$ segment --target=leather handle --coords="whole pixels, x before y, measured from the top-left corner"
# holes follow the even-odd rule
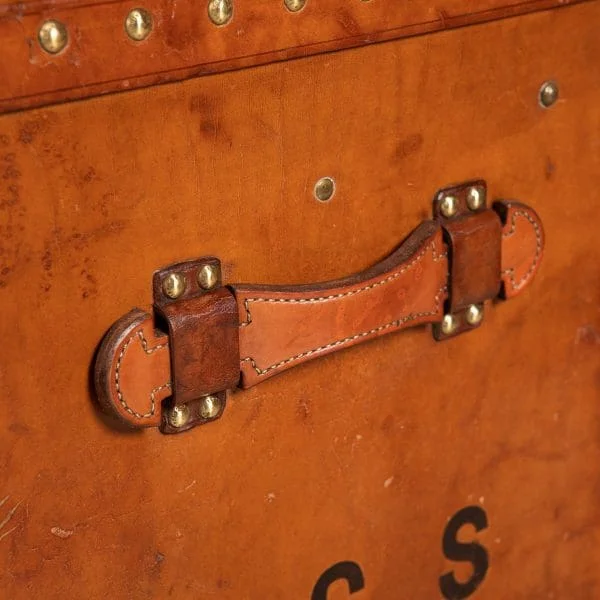
[[[420,225],[399,248],[385,260],[362,272],[343,279],[315,285],[285,286],[231,285],[240,317],[239,343],[240,347],[241,387],[246,388],[298,364],[358,343],[408,326],[439,321],[443,315],[448,269],[447,254],[440,225],[431,220]]]
[[[474,186],[485,196],[485,182],[472,182],[440,191],[434,201],[435,220],[423,222],[390,256],[363,272],[342,279],[314,285],[272,286],[233,284],[222,286],[219,278],[215,287],[207,292],[198,282],[198,270],[207,265],[219,266],[219,260],[213,257],[172,265],[154,273],[154,311],[133,310],[115,323],[100,345],[95,364],[95,383],[99,402],[134,428],[160,426],[163,432],[178,432],[221,416],[227,390],[237,387],[247,388],[303,362],[413,325],[433,323],[436,339],[446,339],[477,328],[480,323],[469,319],[468,312],[495,298],[511,298],[523,291],[533,279],[542,258],[544,237],[540,219],[533,209],[515,202],[496,203],[493,210],[486,207],[468,208],[468,193]],[[161,282],[173,275],[180,277],[184,292],[176,299],[166,298]],[[439,211],[448,195],[454,199],[457,211],[446,219]],[[449,332],[440,325],[448,319],[456,324]],[[177,410],[178,420],[170,419]]]

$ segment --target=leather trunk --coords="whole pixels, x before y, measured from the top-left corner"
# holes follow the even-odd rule
[[[130,2],[31,2],[0,6],[3,56],[0,60],[0,390],[3,408],[0,448],[0,596],[9,600],[36,598],[401,600],[458,599],[597,599],[600,595],[600,255],[596,222],[600,184],[600,1],[414,1],[307,0],[306,5],[280,0],[233,0],[231,18],[217,27],[205,0]],[[130,428],[99,403],[95,368],[106,331],[133,307],[152,312],[154,272],[206,255],[220,258],[220,283],[239,282],[238,305],[215,309],[221,320],[245,318],[256,285],[296,287],[368,272],[431,216],[437,191],[472,180],[485,182],[488,198],[523,202],[535,211],[545,235],[544,258],[526,290],[507,301],[496,300],[500,245],[490,252],[492,268],[469,271],[483,251],[469,249],[467,266],[457,262],[465,230],[444,229],[444,244],[452,244],[453,276],[497,285],[483,303],[483,321],[474,330],[439,341],[432,336],[444,313],[474,305],[458,299],[459,278],[441,289],[432,315],[384,336],[371,324],[365,343],[319,346],[318,357],[263,381],[254,361],[228,362],[219,373],[227,390],[227,404],[215,420],[170,436],[177,426]],[[342,325],[342,311],[313,318],[298,311],[299,330],[275,319],[265,345],[297,340]],[[152,30],[144,40],[128,38],[127,11],[143,7],[152,18]],[[182,399],[190,368],[189,339],[159,368],[177,368]],[[65,48],[48,53],[40,27],[59,22],[50,43],[68,35]],[[357,303],[356,320],[379,310],[378,299]],[[209,345],[213,364],[227,361],[217,341]],[[171,340],[186,326],[185,321],[168,321]],[[156,326],[171,318],[168,306],[156,309]],[[267,302],[250,306],[257,325]],[[240,328],[240,357],[250,344]],[[417,270],[410,289],[427,283]],[[166,388],[156,406],[172,401]],[[238,352],[237,333],[227,342]]]

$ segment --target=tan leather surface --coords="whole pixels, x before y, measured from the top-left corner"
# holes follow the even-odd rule
[[[600,597],[600,528],[599,347],[600,331],[596,188],[600,189],[600,68],[599,1],[554,11],[437,34],[0,117],[0,395],[4,408],[0,444],[0,590],[10,600],[82,598],[225,600],[308,598],[320,575],[339,560],[357,561],[365,576],[365,589],[350,596],[343,581],[330,588],[328,600],[438,599],[440,575],[452,571],[468,580],[470,565],[445,559],[440,547],[447,520],[467,504],[485,509],[490,526],[476,535],[469,527],[460,534],[487,547],[491,567],[474,600],[593,599]],[[542,268],[519,297],[491,308],[478,332],[438,344],[417,327],[330,355],[233,395],[221,420],[181,435],[117,431],[103,420],[91,400],[89,369],[99,340],[110,325],[132,307],[151,303],[149,276],[157,266],[211,253],[224,259],[224,280],[286,284],[325,281],[363,270],[380,259],[430,213],[423,203],[442,184],[485,176],[494,198],[517,198],[537,209],[547,237]],[[560,83],[560,100],[548,111],[537,105],[537,90],[548,77]],[[336,178],[336,195],[327,205],[314,201],[312,187],[325,174]]]
[[[211,73],[429,32],[442,30],[574,3],[580,0],[479,0],[473,3],[462,0],[444,0],[433,5],[425,0],[410,1],[309,0],[301,11],[293,13],[285,9],[283,0],[233,0],[234,11],[232,20],[225,26],[217,27],[208,19],[207,0],[190,1],[150,0],[140,5],[153,15],[153,29],[148,38],[140,42],[130,40],[126,35],[124,22],[129,11],[138,6],[127,0],[73,0],[20,2],[5,0],[0,7],[0,38],[4,44],[0,59],[0,112],[131,89]],[[37,41],[39,28],[46,19],[60,20],[69,32],[69,45],[56,56],[44,52]],[[200,102],[198,110],[207,110]]]

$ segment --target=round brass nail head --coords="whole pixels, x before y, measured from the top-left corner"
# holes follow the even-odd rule
[[[209,17],[214,24],[218,26],[222,26],[228,23],[231,19],[233,15],[233,0],[209,0],[208,9]]]
[[[453,315],[449,314],[445,314],[443,318],[441,326],[442,332],[446,335],[451,335],[456,330],[457,326],[457,322]]]
[[[297,12],[301,10],[305,6],[306,2],[306,0],[284,0],[284,3],[287,9],[291,12]]]
[[[485,197],[484,193],[482,189],[477,187],[470,187],[467,197],[467,204],[470,210],[476,211],[483,207],[484,203]]]
[[[141,41],[147,38],[152,29],[153,23],[151,14],[146,10],[142,8],[135,8],[129,12],[125,20],[125,31],[130,38],[135,41]]]
[[[64,24],[55,20],[48,20],[43,23],[38,32],[38,39],[43,50],[51,54],[56,54],[62,51],[68,43],[68,33]]]
[[[555,104],[558,99],[559,95],[559,90],[556,82],[548,81],[543,84],[540,89],[539,94],[539,101],[540,105],[544,108],[548,108]]]
[[[185,404],[180,406],[174,406],[170,411],[168,415],[168,421],[171,426],[175,428],[180,428],[187,424],[189,417],[189,409]]]
[[[330,177],[323,177],[316,182],[314,189],[314,194],[317,200],[322,202],[326,202],[330,200],[333,196],[335,191],[335,184],[334,180]]]
[[[197,277],[198,282],[201,288],[207,290],[211,289],[217,285],[219,278],[219,271],[217,266],[213,264],[204,264],[199,270]]]
[[[175,299],[179,298],[185,290],[186,284],[185,278],[181,274],[177,273],[171,273],[164,279],[162,285],[162,289],[164,293],[168,298]]]
[[[449,218],[455,215],[457,211],[458,207],[458,203],[456,197],[450,195],[443,198],[440,203],[440,211],[444,217]]]
[[[474,326],[480,324],[483,318],[483,308],[479,306],[475,305],[470,305],[467,309],[465,317],[468,324]]]
[[[211,419],[216,417],[221,409],[221,401],[219,397],[210,395],[203,398],[201,403],[200,410],[200,414],[202,418],[207,419]]]

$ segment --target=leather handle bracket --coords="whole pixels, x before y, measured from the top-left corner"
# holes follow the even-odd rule
[[[219,259],[212,257],[172,265],[153,274],[154,313],[135,309],[115,323],[102,341],[95,363],[95,386],[100,403],[133,427],[160,427],[164,433],[179,432],[222,416],[226,390],[236,387],[247,388],[301,363],[407,327],[431,323],[438,341],[478,328],[485,302],[498,298],[511,298],[527,287],[540,265],[544,242],[541,220],[531,208],[515,202],[498,202],[491,210],[486,203],[487,191],[485,181],[474,181],[442,189],[433,200],[434,219],[418,226],[392,254],[369,269],[345,278],[320,284],[280,286],[221,284]],[[209,286],[198,278],[198,273],[207,268],[215,275]],[[164,287],[170,282],[178,283],[175,290]]]

